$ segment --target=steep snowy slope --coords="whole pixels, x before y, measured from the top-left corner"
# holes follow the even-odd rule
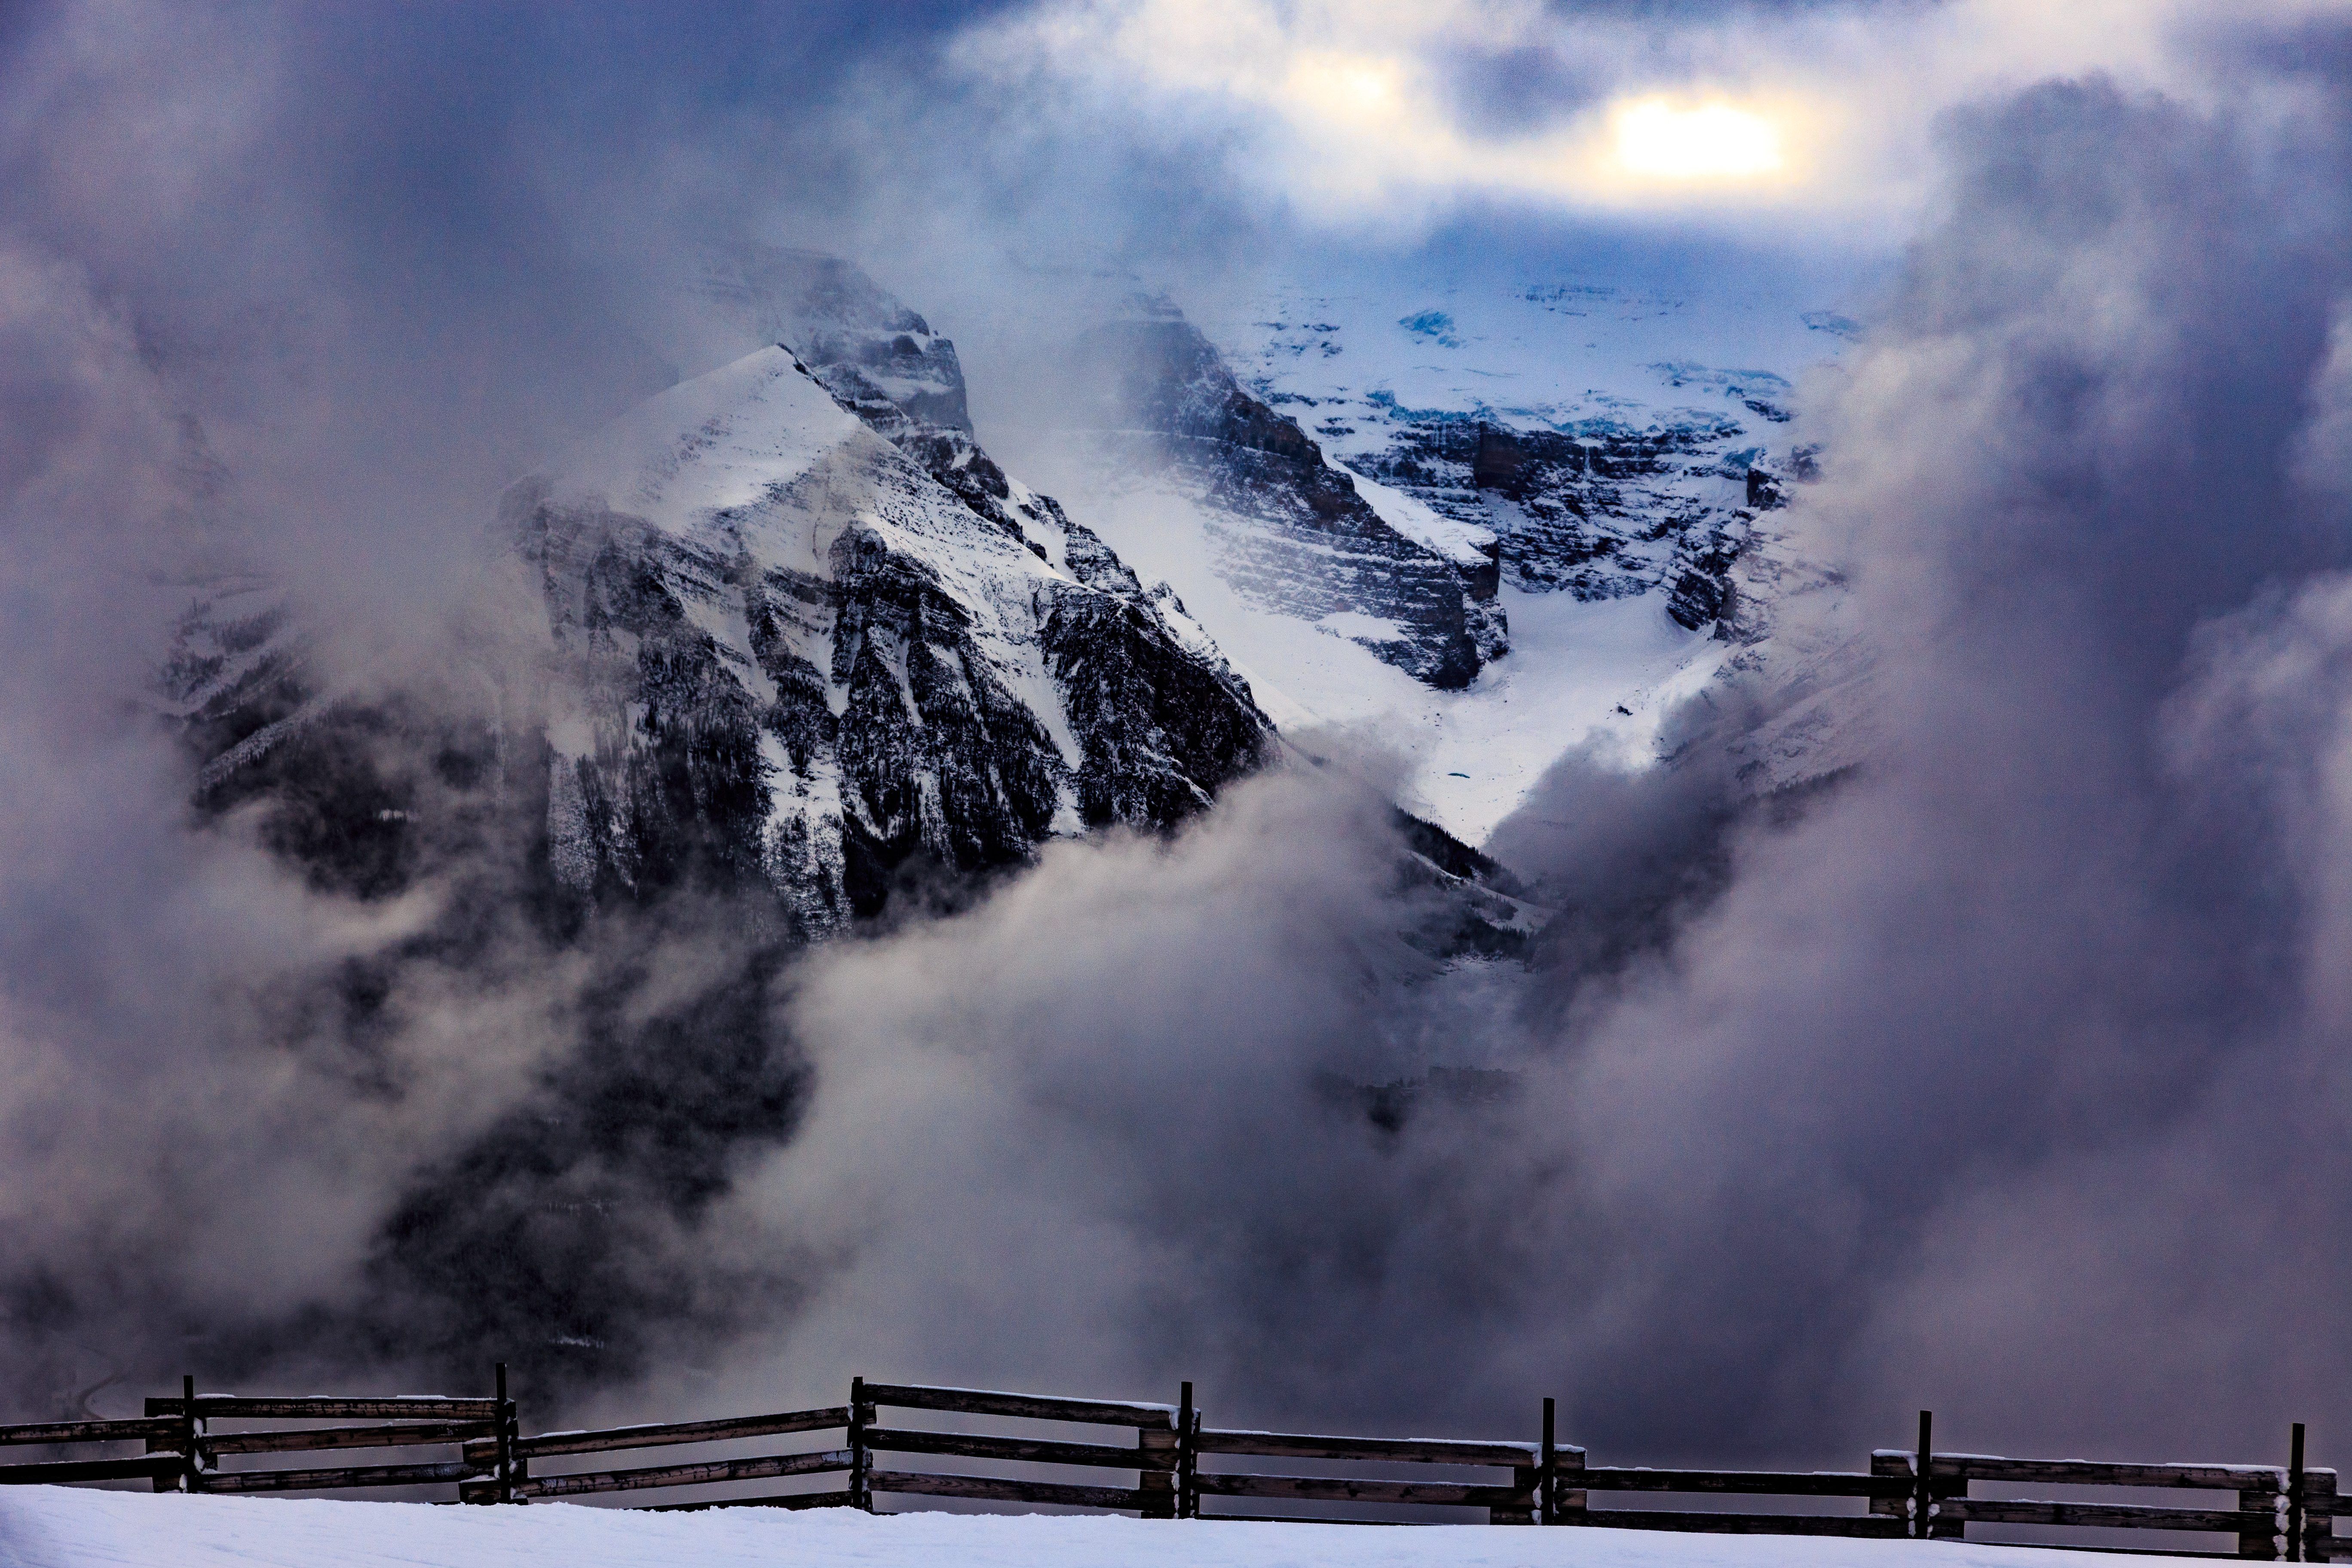
[[[1507,646],[1507,629],[1493,606],[1497,577],[1493,536],[1475,525],[1398,526],[1297,425],[1241,388],[1210,342],[1166,300],[1136,296],[1118,317],[1087,332],[1077,346],[1076,434],[1111,489],[1181,496],[1198,516],[1211,571],[1236,597],[1261,611],[1310,623],[1436,689],[1459,689]]]

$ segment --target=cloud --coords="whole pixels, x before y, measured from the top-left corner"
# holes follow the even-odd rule
[[[631,249],[565,223],[562,176],[637,144],[601,94],[626,76],[647,121],[707,109],[714,59],[664,50],[625,16],[452,11],[411,26],[268,5],[196,8],[101,4],[11,15],[0,142],[0,729],[6,762],[0,953],[0,1163],[8,1172],[9,1238],[0,1252],[0,1325],[16,1406],[71,1411],[103,1377],[310,1370],[479,1368],[518,1310],[630,1353],[613,1313],[661,1310],[644,1291],[678,1217],[724,1178],[725,1144],[789,1129],[794,1064],[755,1024],[772,960],[734,921],[615,920],[574,942],[532,902],[526,830],[455,782],[500,752],[498,698],[529,690],[535,648],[505,605],[487,533],[498,489],[552,446],[669,379],[653,348],[662,296],[644,280],[694,239],[640,202]],[[258,580],[282,592],[303,631],[294,648],[308,695],[350,720],[321,765],[348,772],[236,810],[197,809],[194,768],[155,688],[182,616]],[[413,809],[404,862],[381,865],[327,784],[386,784]],[[803,12],[779,65],[819,66],[856,42],[856,17]],[[737,43],[774,31],[748,14],[706,20]],[[649,1057],[669,1074],[651,1105],[633,1105]],[[479,1263],[496,1245],[514,1267],[488,1285]]]
[[[1949,107],[2052,75],[2101,71],[2208,103],[2257,90],[2248,77],[2216,67],[2211,8],[2197,3],[2082,5],[2055,9],[2003,0],[1914,4],[1543,5],[1533,0],[1453,0],[1439,5],[1284,5],[1238,0],[1207,8],[1143,0],[1044,0],[969,30],[955,58],[981,80],[1002,89],[1044,77],[1068,90],[1062,111],[1097,135],[1108,126],[1142,143],[1191,142],[1222,158],[1234,180],[1322,224],[1370,232],[1409,231],[1486,201],[1594,216],[1651,214],[1794,237],[1829,226],[1843,242],[1869,241],[1916,214],[1935,117]],[[1686,112],[1742,117],[1776,143],[1778,157],[1709,162],[1704,174],[1622,156],[1621,122],[1662,100]],[[2270,0],[2231,11],[2235,32],[2268,36],[2336,12],[2330,4]]]

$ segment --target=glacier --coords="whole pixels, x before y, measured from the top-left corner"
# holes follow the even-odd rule
[[[1838,619],[1843,583],[1790,540],[1788,508],[1819,460],[1796,435],[1794,383],[1852,347],[1854,323],[1791,297],[1665,294],[1595,277],[1567,282],[1509,281],[1491,275],[1376,272],[1270,287],[1193,321],[1160,295],[1097,296],[1093,355],[1123,342],[1127,355],[1096,382],[1126,380],[1029,459],[1127,562],[1172,585],[1286,733],[1332,726],[1370,734],[1406,762],[1401,804],[1468,843],[1482,843],[1565,752],[1591,746],[1637,769],[1659,758],[1667,717],[1692,701],[1719,704],[1741,777],[1755,790],[1778,789],[1847,764],[1860,750],[1838,692],[1857,672],[1850,632]],[[1339,485],[1382,524],[1400,568],[1375,574],[1297,519]],[[1284,425],[1297,462],[1276,468],[1233,427]],[[1448,655],[1450,605],[1459,601],[1462,648]],[[1304,479],[1309,460],[1333,478]]]

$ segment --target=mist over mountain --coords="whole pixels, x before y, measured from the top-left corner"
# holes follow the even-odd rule
[[[1416,121],[1443,94],[1399,76],[1391,130],[1333,139],[1328,101],[1208,56],[1145,5],[712,16],[695,37],[602,14],[362,22],[305,12],[52,6],[7,24],[0,211],[0,1396],[26,1416],[112,1410],[185,1369],[217,1385],[467,1384],[509,1360],[551,1419],[686,1415],[838,1396],[850,1373],[1160,1397],[1190,1377],[1218,1418],[1518,1433],[1548,1394],[1578,1439],[1654,1460],[1846,1461],[1926,1405],[1960,1444],[2262,1453],[2352,1385],[2332,1305],[2347,1285],[2344,748],[2352,590],[2341,18],[2163,7],[2165,33],[2105,75],[1982,8],[1698,7],[1508,20],[1544,51],[1609,42],[1582,94],[1734,56],[1819,91],[1829,54],[1897,99],[1896,43],[1955,26],[2032,68],[1944,100],[1930,192],[1906,206],[1856,173],[1773,218],[1657,217],[1528,170],[1523,114]],[[1471,83],[1496,16],[1445,13],[1349,45]],[[1305,13],[1259,38],[1268,59],[1329,44]],[[1844,235],[1863,200],[1909,237],[1899,253]]]

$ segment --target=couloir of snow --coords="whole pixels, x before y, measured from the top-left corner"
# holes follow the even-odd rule
[[[1208,1521],[1148,1522],[1121,1517],[995,1516],[931,1512],[870,1515],[840,1509],[788,1513],[755,1509],[662,1514],[560,1504],[494,1509],[357,1501],[190,1496],[26,1486],[0,1492],[0,1563],[10,1568],[769,1568],[782,1562],[797,1568],[2083,1568],[2079,1553],[2002,1545],[1468,1525],[1400,1529]]]

